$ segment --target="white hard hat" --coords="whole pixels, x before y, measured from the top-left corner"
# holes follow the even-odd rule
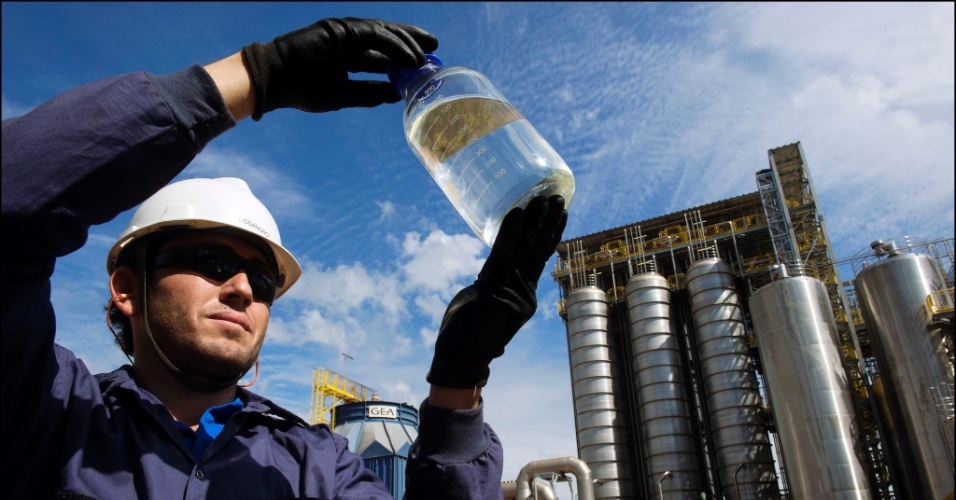
[[[192,229],[232,228],[249,234],[266,243],[273,253],[278,269],[276,299],[296,282],[301,274],[301,267],[293,256],[282,246],[278,228],[268,209],[254,196],[244,180],[236,178],[196,178],[181,181],[167,185],[142,203],[133,215],[129,224],[110,249],[107,259],[107,271],[111,273],[117,268],[120,253],[135,240],[149,234],[171,227]]]

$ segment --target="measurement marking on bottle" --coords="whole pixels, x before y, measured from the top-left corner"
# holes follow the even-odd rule
[[[465,173],[475,161],[478,158],[471,158],[467,165],[462,169],[455,183],[459,184],[462,178]],[[454,166],[454,164],[448,166],[449,169],[452,169]]]
[[[443,151],[441,153],[440,159],[444,159],[450,156],[448,153],[449,149],[457,145],[455,140],[450,140],[447,144]],[[461,138],[464,134],[468,132],[469,128],[468,124],[462,124],[461,128],[456,131],[455,137],[456,139]],[[464,147],[468,144],[463,144],[455,148],[456,152]],[[475,135],[472,135],[471,138],[476,139]],[[449,127],[453,124],[449,123],[448,125]]]
[[[466,194],[471,191],[471,188],[474,183],[477,179],[481,177],[482,173],[487,169],[485,167],[478,172],[469,184],[468,188],[466,190],[464,194],[463,192],[463,197],[468,195]],[[489,186],[492,181],[489,180]],[[483,189],[482,194],[485,193]],[[486,188],[484,189],[487,189],[487,185]]]
[[[475,152],[473,158],[471,158],[467,165],[463,168],[459,174],[458,178],[456,180],[456,184],[460,183],[461,179],[466,171],[468,170],[475,160],[479,159],[487,150],[487,146],[483,145]],[[474,134],[471,138],[473,143],[478,138]],[[454,164],[449,166],[449,168],[453,168]]]
[[[482,197],[488,189],[493,183],[493,182],[494,181],[490,180],[489,181],[478,196],[473,206],[478,206]]]

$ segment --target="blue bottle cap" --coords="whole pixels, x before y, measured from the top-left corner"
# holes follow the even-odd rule
[[[387,67],[387,75],[389,80],[395,87],[398,93],[404,98],[405,94],[404,90],[406,85],[425,68],[435,72],[443,67],[443,63],[439,57],[433,53],[425,53],[426,61],[424,65],[418,68],[408,69],[410,68],[403,68],[390,61]]]

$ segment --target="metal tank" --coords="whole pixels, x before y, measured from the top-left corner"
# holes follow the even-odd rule
[[[679,340],[673,331],[670,310],[671,295],[666,278],[656,273],[645,273],[631,277],[626,286],[626,293],[636,390],[639,396],[639,409],[640,424],[643,434],[646,469],[646,484],[660,491],[654,491],[667,498],[699,499],[702,490],[700,476],[696,438],[692,425],[687,397],[689,391],[682,372]]]
[[[903,254],[890,248],[889,257],[862,270],[855,279],[855,286],[886,395],[886,403],[898,432],[888,439],[895,439],[906,463],[896,465],[905,469],[916,498],[942,498],[954,492],[953,364],[948,359],[940,327],[934,324],[925,307],[927,297],[930,293],[946,287],[945,277],[938,262],[929,256],[918,254]]]
[[[631,456],[626,440],[625,416],[626,406],[619,397],[623,392],[615,378],[619,372],[612,359],[608,343],[608,308],[605,292],[591,285],[572,290],[567,298],[568,340],[579,455],[590,468],[595,481],[594,498],[632,498]]]
[[[362,457],[365,467],[381,478],[395,498],[402,498],[405,491],[405,471],[411,445],[417,437],[419,420],[417,408],[406,404],[376,401],[363,401],[339,405],[335,408],[333,430],[349,440],[349,449]]]
[[[871,498],[862,459],[855,452],[859,436],[849,381],[842,365],[837,329],[825,286],[820,280],[808,277],[789,277],[764,285],[751,296],[749,305],[773,413],[779,432],[789,485],[793,498],[846,500]]]
[[[913,486],[913,479],[907,466],[907,462],[900,447],[900,442],[895,438],[899,433],[890,410],[881,378],[876,376],[868,386],[869,390],[879,418],[878,422],[881,436],[883,436],[882,444],[886,449],[890,458],[888,466],[889,466],[894,488],[899,492],[896,496],[901,499],[918,498],[916,493],[917,489]]]
[[[739,499],[778,499],[779,494],[768,432],[764,423],[757,382],[750,354],[737,293],[730,266],[720,258],[707,258],[691,265],[685,276],[691,307],[692,317],[708,416],[714,444],[719,481],[726,498]]]

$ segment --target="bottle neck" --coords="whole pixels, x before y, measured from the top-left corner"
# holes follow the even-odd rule
[[[395,87],[399,94],[403,99],[408,100],[417,89],[418,89],[435,74],[442,70],[443,66],[441,61],[433,54],[426,54],[426,63],[421,67],[414,69],[399,68],[390,64],[388,70],[388,78]]]

